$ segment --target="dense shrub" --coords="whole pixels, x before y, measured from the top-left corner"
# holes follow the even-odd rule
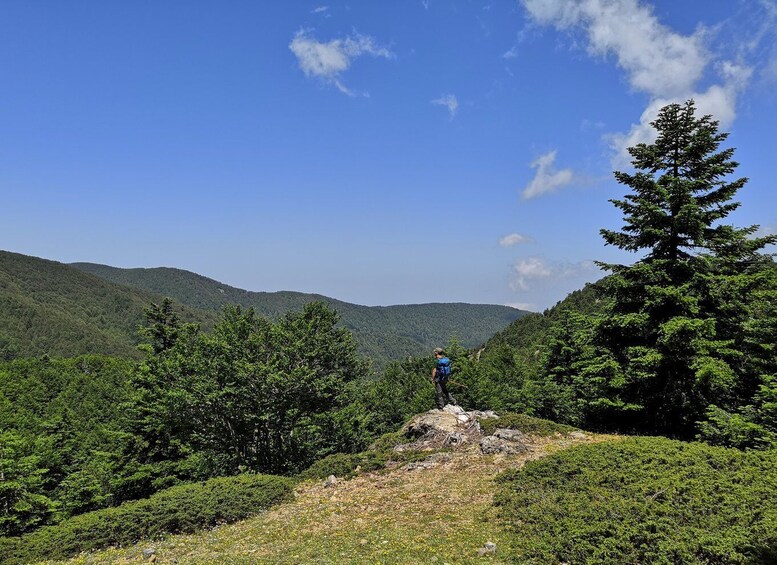
[[[550,436],[556,433],[567,433],[576,429],[571,426],[556,423],[552,421],[516,413],[504,413],[498,418],[492,418],[480,420],[480,424],[484,434],[489,435],[493,434],[497,428],[516,429],[528,434],[533,434],[543,436]]]
[[[298,475],[300,479],[322,479],[332,475],[339,477],[349,478],[357,474],[357,468],[366,472],[384,468],[389,462],[408,462],[417,461],[425,458],[431,454],[427,451],[410,450],[399,452],[392,450],[396,446],[409,440],[399,431],[385,434],[379,438],[370,446],[369,450],[354,454],[339,453],[328,456],[314,463],[307,469]]]
[[[500,490],[496,499],[501,518],[511,533],[510,556],[519,563],[641,563],[777,563],[777,451],[751,452],[657,438],[632,438],[627,440],[575,447],[540,460],[527,463],[523,469],[507,472],[499,477]]]
[[[264,475],[244,474],[237,476],[212,479],[205,482],[176,486],[159,492],[147,499],[125,503],[120,506],[82,514],[54,526],[47,526],[19,538],[0,538],[0,563],[20,563],[44,559],[62,559],[78,553],[114,545],[127,545],[142,539],[154,538],[169,533],[185,533],[245,518],[277,503],[292,498],[293,479]]]
[[[300,479],[322,479],[332,475],[343,478],[349,478],[355,476],[357,472],[357,468],[361,471],[367,472],[382,469],[392,462],[407,463],[424,459],[431,454],[427,451],[408,450],[399,453],[383,451],[367,451],[355,454],[348,454],[340,453],[331,455],[316,462],[306,470],[299,474]]]

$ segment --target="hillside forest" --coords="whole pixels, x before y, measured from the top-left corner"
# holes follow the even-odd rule
[[[376,363],[365,355],[335,304],[309,300],[291,311],[263,311],[242,302],[207,304],[210,318],[196,318],[206,303],[184,305],[171,287],[160,300],[159,289],[134,289],[153,299],[145,303],[137,347],[122,346],[111,353],[68,355],[64,346],[38,356],[7,354],[0,369],[0,535],[11,538],[66,522],[74,516],[146,498],[173,486],[248,473],[293,476],[335,453],[357,453],[399,428],[410,416],[435,406],[429,376],[435,363],[430,352]],[[748,181],[735,175],[734,149],[722,147],[728,136],[710,116],[698,116],[693,101],[665,106],[653,124],[658,134],[656,142],[630,147],[634,171],[614,173],[626,195],[610,202],[622,213],[623,226],[600,230],[604,243],[636,254],[633,264],[599,264],[609,273],[541,314],[522,315],[475,345],[452,338],[445,346],[454,368],[450,386],[459,403],[468,409],[521,413],[588,430],[702,442],[731,449],[773,453],[777,441],[777,269],[769,251],[777,237],[758,235],[758,226],[736,227],[725,220],[739,205],[735,197]],[[106,337],[124,331],[103,304],[89,314],[101,317]],[[83,264],[81,271],[101,269]],[[113,277],[133,275],[113,271]]]

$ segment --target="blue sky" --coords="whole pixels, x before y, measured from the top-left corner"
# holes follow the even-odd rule
[[[702,111],[719,118],[749,184],[738,194],[743,206],[730,219],[737,225],[761,224],[764,233],[777,231],[775,132],[777,128],[777,3],[773,0],[682,1],[586,0],[335,2],[5,1],[0,7],[0,248],[66,262],[89,261],[124,267],[170,266],[188,269],[247,290],[300,290],[368,305],[449,301],[506,304],[537,310],[551,306],[569,292],[601,276],[592,260],[631,262],[637,258],[604,245],[598,229],[621,227],[621,217],[608,200],[625,194],[611,172],[626,166],[625,147],[651,138],[649,122],[663,103],[694,98]]]

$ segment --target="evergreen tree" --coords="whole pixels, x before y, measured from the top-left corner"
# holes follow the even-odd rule
[[[773,261],[759,253],[764,246],[775,241],[776,237],[752,237],[758,226],[739,228],[721,222],[740,205],[732,199],[748,179],[728,179],[739,164],[732,160],[734,148],[719,149],[726,136],[710,116],[696,117],[693,101],[665,106],[652,124],[658,134],[655,142],[629,148],[635,173],[615,172],[616,181],[632,189],[622,200],[611,200],[624,214],[625,225],[620,231],[600,230],[607,244],[634,252],[646,252],[634,265],[599,264],[612,272],[605,285],[612,301],[609,309],[597,324],[591,341],[596,353],[587,365],[609,367],[609,380],[601,390],[609,395],[600,399],[614,407],[611,423],[626,428],[689,437],[709,406],[735,407],[754,394],[760,381],[748,367],[750,349],[745,342],[745,317],[750,308],[749,295],[764,285],[763,269]]]
[[[147,325],[139,329],[142,336],[149,340],[154,354],[159,354],[171,348],[177,340],[180,328],[179,319],[173,308],[173,304],[172,299],[165,297],[160,305],[153,303],[144,311],[146,319]]]

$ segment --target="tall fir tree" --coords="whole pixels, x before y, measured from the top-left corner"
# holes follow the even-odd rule
[[[751,399],[762,383],[752,356],[759,351],[747,343],[748,312],[752,312],[751,298],[774,278],[762,276],[774,263],[760,250],[777,239],[773,236],[754,237],[757,226],[738,228],[723,222],[739,205],[733,198],[748,179],[728,180],[739,164],[732,160],[734,148],[719,149],[729,134],[718,131],[719,124],[709,116],[696,117],[694,101],[665,106],[652,124],[658,134],[655,142],[629,148],[635,173],[615,172],[615,179],[632,191],[622,199],[610,201],[625,214],[622,230],[600,230],[607,244],[645,255],[632,265],[599,264],[611,273],[604,286],[611,301],[608,309],[589,332],[588,358],[581,361],[587,368],[599,369],[598,385],[592,379],[578,394],[584,398],[582,421],[593,421],[610,427],[691,438],[710,405],[733,409]],[[589,373],[578,358],[574,373]]]

